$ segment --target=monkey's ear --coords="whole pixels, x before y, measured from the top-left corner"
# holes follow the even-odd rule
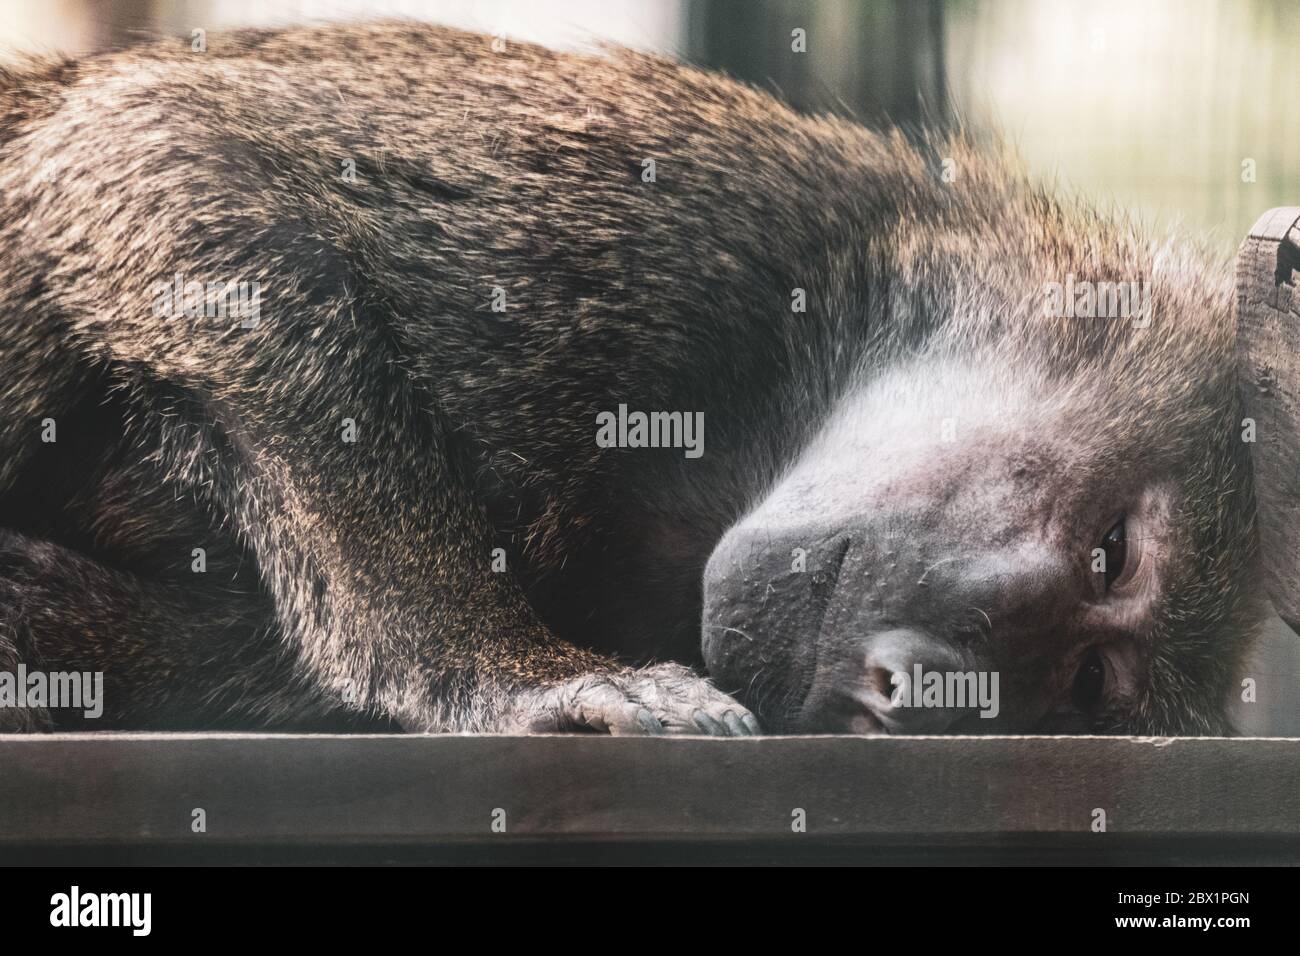
[[[1300,286],[1300,207],[1281,207],[1266,212],[1253,227],[1239,250],[1236,267],[1238,364],[1244,411],[1243,438],[1249,440],[1252,420],[1254,442],[1250,445],[1255,478],[1259,535],[1265,587],[1279,615],[1294,629],[1300,629]]]

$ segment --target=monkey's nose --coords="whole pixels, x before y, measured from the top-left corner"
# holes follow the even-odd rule
[[[855,697],[892,734],[942,733],[967,713],[965,700],[954,701],[952,691],[959,686],[964,688],[964,682],[956,676],[964,673],[961,656],[949,645],[919,630],[897,629],[872,635],[865,644],[865,683]]]

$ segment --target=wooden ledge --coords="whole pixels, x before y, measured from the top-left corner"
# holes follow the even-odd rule
[[[541,856],[570,847],[678,848],[689,855],[730,847],[723,855],[770,853],[776,858],[853,854],[896,859],[921,850],[928,861],[991,850],[1101,861],[1133,856],[1282,862],[1300,862],[1300,739],[1252,738],[976,737],[771,737],[742,739],[666,738],[205,734],[0,735],[0,863],[43,858],[136,860],[293,859],[398,858],[508,858],[528,847]],[[1097,810],[1106,811],[1106,833],[1092,832]],[[207,832],[194,832],[195,810],[202,810]],[[802,810],[806,833],[791,827]]]

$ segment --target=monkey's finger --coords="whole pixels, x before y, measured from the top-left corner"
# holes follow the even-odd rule
[[[714,736],[727,736],[727,730],[724,725],[702,710],[696,710],[693,716],[694,723],[704,734]]]
[[[735,711],[729,710],[723,714],[723,722],[731,736],[748,736],[749,732],[743,723],[741,718]]]
[[[733,698],[719,690],[706,679],[678,664],[660,664],[637,671],[627,683],[628,694],[640,701],[658,717],[667,733],[677,735],[747,736],[757,732],[758,723],[749,712]]]
[[[575,726],[604,732],[614,735],[658,735],[664,732],[663,726],[653,713],[640,703],[631,699],[613,682],[582,682],[580,689],[568,700],[568,716]]]

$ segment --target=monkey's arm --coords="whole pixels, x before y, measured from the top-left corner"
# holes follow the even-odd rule
[[[1300,630],[1300,293],[1296,290],[1300,261],[1300,207],[1279,207],[1266,212],[1252,228],[1237,255],[1238,354],[1245,426],[1254,421],[1254,442],[1251,446],[1261,555],[1266,588],[1278,614],[1294,630]]]
[[[325,694],[392,715],[411,730],[547,731],[583,727],[620,733],[668,731],[745,733],[755,726],[745,710],[686,669],[671,664],[636,672],[556,638],[538,620],[510,575],[490,570],[492,531],[447,452],[439,415],[402,371],[402,357],[390,340],[384,308],[360,293],[368,281],[336,250],[292,229],[280,228],[276,249],[259,248],[246,238],[283,225],[234,217],[206,226],[210,238],[197,253],[190,237],[152,245],[147,257],[101,264],[65,292],[64,306],[85,318],[80,331],[96,346],[190,393],[224,440],[220,456],[196,447],[192,456],[210,461],[207,494],[255,556],[282,632]],[[169,275],[180,261],[196,277],[238,277],[264,289],[259,318],[159,316],[142,307],[141,276]],[[122,307],[91,309],[90,303],[123,303]]]
[[[491,571],[492,528],[450,453],[438,401],[408,372],[414,358],[396,330],[402,322],[432,323],[445,305],[407,294],[413,262],[395,254],[392,245],[455,243],[455,236],[422,219],[419,208],[439,197],[398,192],[380,172],[356,188],[340,180],[335,156],[368,151],[363,100],[338,120],[339,102],[274,71],[255,71],[275,89],[234,87],[247,72],[211,62],[198,83],[187,60],[68,91],[58,114],[41,122],[39,143],[13,163],[40,214],[24,222],[22,254],[40,264],[47,297],[73,330],[66,345],[85,362],[108,363],[185,393],[202,412],[201,425],[222,435],[221,453],[194,444],[191,475],[170,478],[182,494],[202,495],[255,558],[282,634],[324,693],[390,714],[412,730],[561,730],[579,726],[621,732],[746,730],[750,715],[704,680],[673,664],[634,672],[557,637],[542,624],[511,575]],[[435,148],[417,129],[395,126],[384,142],[398,157]],[[60,157],[49,183],[20,173],[47,155]],[[239,312],[222,295],[233,286],[243,290]],[[414,217],[421,228],[395,229]],[[461,249],[470,263],[481,250]]]

